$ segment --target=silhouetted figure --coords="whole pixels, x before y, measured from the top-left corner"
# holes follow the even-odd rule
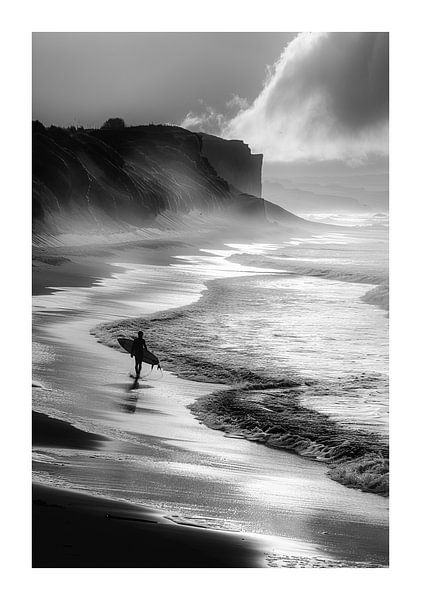
[[[148,350],[146,344],[143,338],[143,332],[139,330],[138,334],[138,338],[134,340],[131,353],[131,357],[135,359],[135,366],[136,376],[138,379],[142,367],[143,355],[144,350]]]

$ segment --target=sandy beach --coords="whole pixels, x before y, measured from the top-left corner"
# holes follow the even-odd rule
[[[156,511],[126,503],[108,500],[54,487],[34,484],[33,489],[33,567],[253,567],[259,566],[259,557],[262,551],[262,544],[238,534],[214,532],[205,528],[180,525],[176,526]],[[65,448],[92,450],[105,438],[79,430],[61,421],[33,412],[32,426],[33,430],[33,444],[39,448]]]
[[[225,386],[184,380],[164,370],[164,376],[148,375],[136,385],[129,375],[132,365],[129,356],[100,344],[89,332],[99,323],[136,315],[147,316],[161,310],[196,302],[206,285],[196,273],[186,275],[173,256],[197,253],[197,246],[176,241],[142,242],[116,247],[43,251],[35,266],[38,285],[34,299],[34,467],[34,566],[354,566],[367,567],[388,565],[388,499],[344,487],[326,477],[327,466],[213,430],[200,423],[187,408],[193,401]],[[101,551],[100,544],[84,551],[78,531],[91,526],[96,540],[100,532],[113,547],[125,545],[124,554]],[[242,267],[232,264],[229,276],[244,275]],[[49,522],[51,526],[46,537],[37,534]],[[155,523],[125,520],[128,513],[131,519],[151,520]],[[124,520],[104,516],[110,513]],[[160,552],[165,540],[166,553]],[[143,543],[152,551],[144,552]]]

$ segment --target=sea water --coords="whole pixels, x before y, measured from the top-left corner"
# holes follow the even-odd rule
[[[303,405],[329,415],[342,424],[387,436],[388,424],[388,229],[386,215],[349,215],[347,220],[341,214],[340,223],[347,226],[338,231],[305,237],[294,237],[280,243],[240,244],[227,243],[224,248],[206,249],[196,256],[179,256],[184,270],[210,277],[206,291],[197,304],[179,313],[164,329],[182,348],[187,341],[188,351],[199,359],[236,369],[248,369],[270,379],[287,376],[309,383],[300,395],[300,401]],[[230,277],[230,265],[241,264],[247,277]],[[333,222],[339,220],[334,215],[319,215],[318,219]],[[178,262],[172,269],[181,269]]]

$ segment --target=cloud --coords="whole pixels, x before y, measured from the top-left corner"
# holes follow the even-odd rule
[[[216,111],[211,107],[207,105],[204,105],[203,111],[198,114],[191,111],[186,115],[180,125],[184,128],[194,131],[201,131],[207,133],[220,134],[227,125],[227,117]]]
[[[214,133],[230,138],[242,139],[249,144],[254,152],[263,152],[266,159],[274,161],[318,160],[344,160],[350,163],[363,161],[371,154],[388,155],[388,33],[301,33],[289,43],[278,60],[269,71],[261,92],[249,108],[238,104],[239,110],[232,118],[218,114],[213,114]],[[196,116],[195,128],[200,128],[202,122],[212,124],[208,114]]]
[[[236,94],[233,94],[231,98],[226,104],[228,108],[233,109],[237,109],[244,110],[248,108],[249,106],[247,99],[243,98]]]
[[[237,94],[232,94],[231,98],[225,103],[226,109],[225,113],[218,112],[208,105],[202,99],[198,101],[203,108],[199,114],[191,111],[186,115],[181,123],[182,127],[192,130],[199,130],[208,133],[220,134],[227,126],[230,119],[240,111],[246,110],[249,106],[247,99],[241,97]]]

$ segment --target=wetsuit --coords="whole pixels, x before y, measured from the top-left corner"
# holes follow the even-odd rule
[[[132,349],[131,356],[135,358],[135,365],[136,375],[139,376],[141,368],[143,359],[143,353],[147,348],[146,344],[143,338],[136,338],[133,343]]]

